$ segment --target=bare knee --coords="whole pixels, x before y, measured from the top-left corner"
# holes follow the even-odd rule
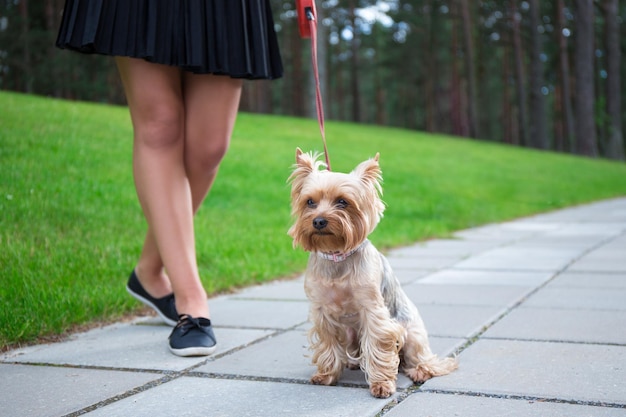
[[[211,173],[216,171],[225,155],[229,146],[229,138],[225,136],[211,137],[208,135],[204,141],[195,141],[195,146],[188,146],[186,149],[186,166],[196,172],[200,172]]]
[[[184,118],[183,111],[175,106],[169,106],[156,104],[150,109],[144,110],[142,115],[133,117],[133,121],[135,133],[135,142],[139,146],[156,150],[173,148],[181,145],[184,138]]]

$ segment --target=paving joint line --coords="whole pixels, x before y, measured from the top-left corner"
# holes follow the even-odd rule
[[[545,397],[510,394],[497,394],[482,392],[455,390],[427,390],[419,392],[423,393],[427,393],[449,395],[462,395],[466,396],[488,398],[512,400],[519,400],[539,402],[566,404],[579,405],[608,408],[626,409],[626,403],[579,400],[569,399],[554,397]]]
[[[604,342],[576,341],[569,340],[545,339],[520,338],[504,337],[484,337],[481,339],[488,340],[502,340],[511,341],[532,342],[543,343],[566,344],[584,345],[599,346],[626,347],[626,343]]]

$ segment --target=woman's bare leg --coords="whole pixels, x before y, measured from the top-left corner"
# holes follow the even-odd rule
[[[185,72],[183,80],[183,88],[185,111],[185,167],[191,188],[194,213],[197,211],[210,189],[218,172],[219,165],[228,148],[235,122],[241,93],[242,81],[222,76],[200,75]],[[163,264],[153,235],[150,229],[147,234],[142,253],[136,269],[144,286],[151,295],[158,298],[171,293],[171,288],[163,270]]]
[[[133,169],[137,193],[150,229],[147,241],[151,234],[163,263],[166,267],[176,299],[176,306],[179,314],[188,314],[194,317],[209,317],[209,313],[205,290],[202,286],[197,269],[194,237],[192,192],[185,168],[185,113],[182,72],[174,67],[150,63],[140,59],[118,57],[116,59],[126,94],[134,129]]]
[[[185,169],[190,183],[194,207],[194,211],[198,209],[212,185],[217,174],[220,163],[228,149],[237,114],[242,85],[242,81],[223,76],[184,73],[185,129]]]

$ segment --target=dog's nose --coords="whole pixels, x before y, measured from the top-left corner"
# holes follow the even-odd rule
[[[319,217],[318,217],[313,220],[313,225],[317,230],[321,230],[325,228],[327,226],[328,222],[325,218]]]

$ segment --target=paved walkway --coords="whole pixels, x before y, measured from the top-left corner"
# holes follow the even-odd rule
[[[361,371],[346,371],[337,387],[312,386],[307,382],[312,372],[306,338],[308,305],[303,292],[301,279],[255,287],[210,300],[220,349],[210,358],[179,358],[167,352],[166,341],[170,329],[150,316],[93,330],[62,343],[34,346],[0,355],[0,416],[9,416],[187,416],[455,416],[626,416],[626,197],[459,232],[451,239],[430,241],[391,251],[388,256],[411,299],[418,305],[430,334],[432,346],[441,355],[459,352],[460,367],[453,375],[432,379],[418,389],[401,375],[398,394],[387,400],[371,398]]]

